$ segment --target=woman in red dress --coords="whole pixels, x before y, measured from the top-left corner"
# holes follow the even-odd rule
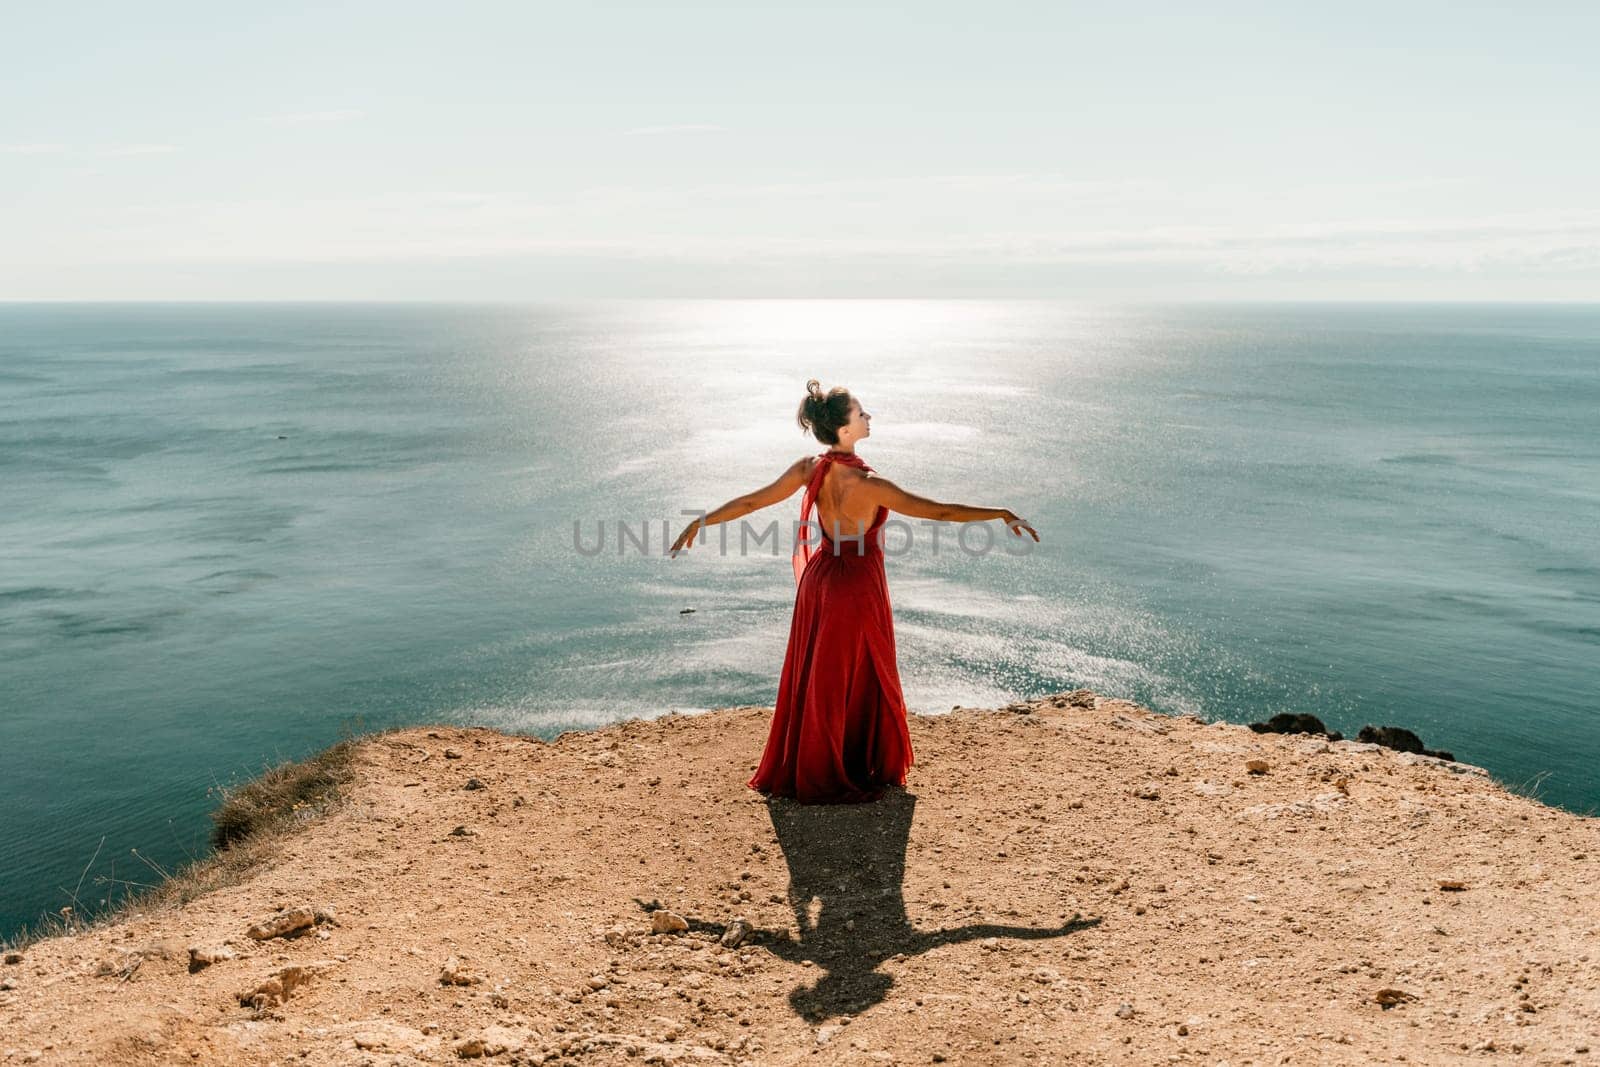
[[[1038,533],[1010,510],[942,503],[909,493],[879,475],[857,455],[856,444],[870,435],[870,416],[843,386],[823,393],[817,380],[810,380],[798,414],[799,425],[831,448],[819,455],[802,457],[769,486],[730,501],[687,526],[672,547],[671,555],[689,546],[703,526],[726,522],[782,500],[804,487],[793,559],[797,588],[790,633],[769,735],[760,764],[747,786],[767,794],[788,797],[807,803],[851,803],[876,800],[886,785],[903,785],[913,757],[896,659],[892,614],[882,551],[881,529],[891,510],[916,518],[960,522],[1002,519],[1014,536]]]

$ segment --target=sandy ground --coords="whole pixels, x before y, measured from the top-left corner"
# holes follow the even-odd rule
[[[870,806],[810,806],[768,801],[744,787],[763,745],[771,710],[747,707],[623,724],[546,742],[484,730],[422,728],[375,738],[360,747],[350,802],[284,841],[277,860],[241,883],[171,911],[36,945],[0,970],[0,1063],[408,1064],[417,1062],[787,1064],[1137,1064],[1600,1063],[1600,824],[1510,793],[1481,773],[1371,747],[1170,717],[1080,691],[1001,709],[911,717],[916,759],[907,787]],[[297,906],[320,911],[297,936],[253,941],[247,928]],[[685,919],[686,932],[652,934],[656,905]],[[736,948],[718,942],[739,917],[753,930]],[[191,973],[190,946],[228,957]]]

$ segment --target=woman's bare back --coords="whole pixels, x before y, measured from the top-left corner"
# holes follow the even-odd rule
[[[876,517],[878,505],[869,500],[864,484],[870,474],[841,463],[831,463],[822,476],[814,504],[816,517],[829,540],[858,537],[864,534]]]

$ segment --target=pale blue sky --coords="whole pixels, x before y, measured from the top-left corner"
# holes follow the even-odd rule
[[[579,296],[1053,296],[1098,299],[1600,299],[1599,5],[1422,3],[1093,5],[1064,3],[623,5],[604,3],[7,3],[0,45],[0,299],[537,299]]]

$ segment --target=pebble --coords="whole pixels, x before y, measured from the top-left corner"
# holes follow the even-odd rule
[[[194,973],[214,964],[235,958],[235,952],[226,945],[209,947],[198,945],[188,947],[190,973]]]
[[[240,992],[237,998],[241,1006],[251,1007],[258,1011],[282,1004],[288,999],[294,990],[309,982],[318,968],[314,965],[297,965],[284,968],[258,985]]]
[[[683,917],[672,912],[661,909],[652,912],[652,932],[660,934],[669,933],[681,933],[688,931],[688,923]]]
[[[465,970],[457,957],[452,956],[446,962],[441,970],[439,983],[447,985],[463,986],[477,984],[482,981],[480,977]]]
[[[261,941],[291,935],[315,925],[317,915],[313,909],[305,907],[296,907],[282,912],[249,928],[245,933],[252,939]]]
[[[748,938],[753,931],[751,924],[743,918],[735,918],[729,923],[720,939],[720,943],[725,947],[730,948],[738,947]]]

